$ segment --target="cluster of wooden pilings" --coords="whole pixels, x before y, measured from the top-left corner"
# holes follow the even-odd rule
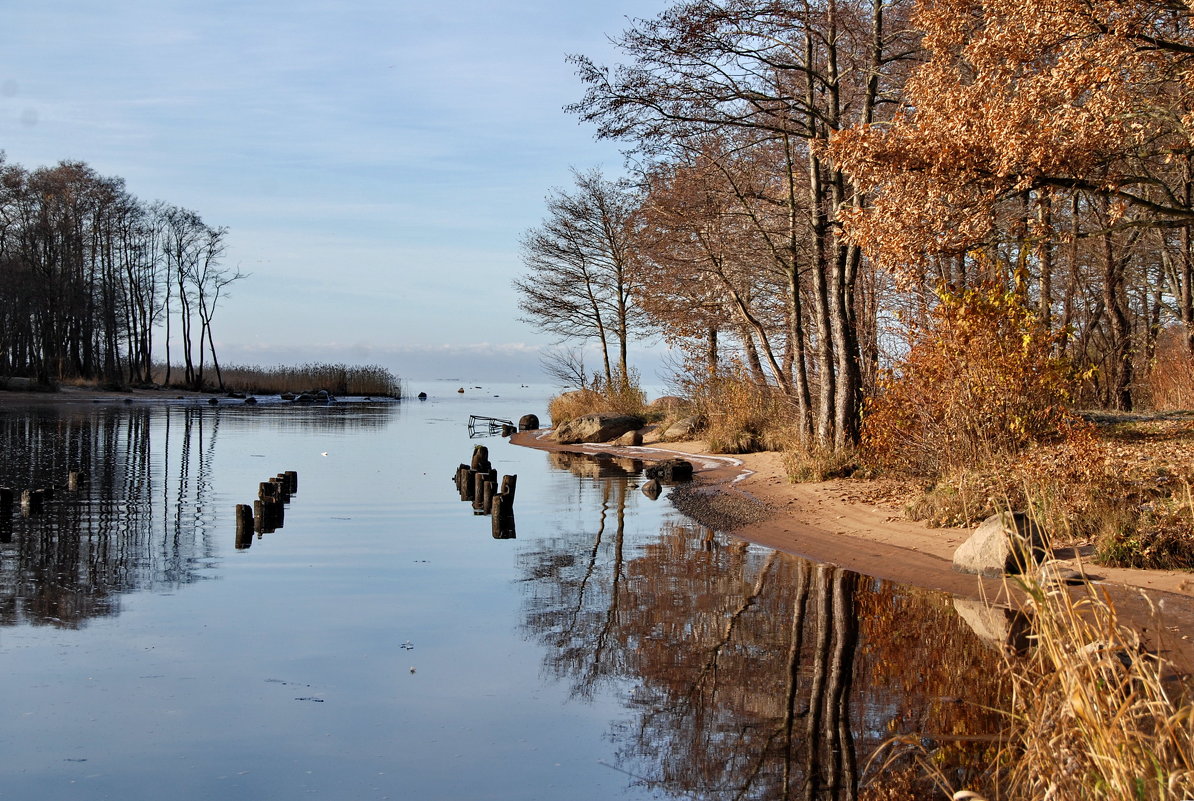
[[[236,549],[241,550],[251,547],[254,532],[260,535],[273,532],[283,527],[285,516],[285,506],[298,491],[298,476],[296,471],[285,471],[259,484],[258,499],[251,504],[237,504],[236,509]]]
[[[499,488],[496,471],[489,462],[487,446],[477,445],[474,449],[471,464],[460,464],[455,475],[455,482],[462,501],[471,501],[475,515],[489,515],[492,521],[492,536],[496,539],[508,539],[516,537],[513,507],[516,489],[517,475],[504,475]]]
[[[55,490],[50,488],[23,489],[19,491],[5,487],[0,487],[0,518],[10,517],[19,504],[20,514],[24,517],[30,517],[39,514],[44,510],[46,503],[53,499]],[[70,471],[67,477],[66,487],[68,491],[73,492],[79,490],[86,480],[85,474],[79,471]]]

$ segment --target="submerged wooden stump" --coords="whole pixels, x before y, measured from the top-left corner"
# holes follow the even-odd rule
[[[499,494],[492,497],[491,518],[493,539],[511,539],[516,537],[513,509],[506,496]]]
[[[236,537],[235,541],[236,549],[241,550],[251,547],[254,530],[254,521],[253,506],[248,504],[237,504],[235,509],[236,527]]]
[[[481,445],[475,445],[470,467],[472,470],[480,472],[488,472],[491,468],[488,456],[488,447]]]

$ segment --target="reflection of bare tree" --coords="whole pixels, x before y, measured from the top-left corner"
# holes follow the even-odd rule
[[[121,594],[152,588],[168,590],[200,579],[200,568],[219,553],[212,527],[213,459],[221,427],[232,421],[258,425],[258,419],[269,414],[271,426],[340,429],[379,426],[397,412],[397,406],[296,409],[213,408],[189,405],[144,407],[132,406],[50,406],[0,410],[0,487],[56,489],[55,496],[41,515],[0,519],[0,626],[27,623],[79,627],[92,617],[117,614]],[[65,491],[66,475],[78,469],[90,478],[78,492]]]
[[[540,551],[524,555],[523,571],[530,586],[526,629],[546,646],[545,665],[548,673],[571,682],[576,694],[587,697],[601,681],[629,680],[628,718],[614,728],[622,770],[660,790],[682,798],[856,799],[867,759],[888,736],[910,730],[963,743],[994,723],[958,698],[990,705],[997,689],[981,668],[988,656],[942,599],[741,543],[709,548],[710,532],[698,527],[669,523],[655,543],[626,543],[620,531],[612,540],[606,532],[607,518],[625,495],[626,480],[608,480],[594,539],[582,544],[578,535],[546,542]]]

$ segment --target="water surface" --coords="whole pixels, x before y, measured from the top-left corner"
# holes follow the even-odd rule
[[[0,798],[95,799],[221,798],[440,799],[850,798],[880,767],[868,757],[892,733],[915,731],[939,742],[964,741],[989,729],[991,654],[954,615],[949,599],[792,558],[702,528],[639,492],[639,463],[549,454],[467,436],[468,414],[546,417],[539,390],[505,386],[456,392],[452,385],[425,402],[333,404],[329,406],[90,404],[4,409],[0,414],[0,486],[56,488],[43,513],[0,519],[0,750]],[[450,478],[478,441],[487,445],[498,472],[518,475],[517,539],[495,540],[488,521],[460,502]],[[254,499],[258,483],[283,470],[297,470],[300,482],[281,527],[236,550],[233,509]],[[80,468],[91,478],[78,492],[66,490],[66,474]]]

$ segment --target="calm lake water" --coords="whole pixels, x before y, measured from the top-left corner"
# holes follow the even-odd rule
[[[952,600],[795,559],[702,528],[638,491],[640,464],[550,454],[512,446],[499,438],[469,439],[469,414],[509,418],[544,412],[545,391],[506,386],[467,391],[435,384],[428,402],[280,405],[84,404],[0,409],[0,486],[57,488],[41,514],[0,519],[0,799],[555,799],[566,800],[847,798],[882,766],[868,763],[878,744],[900,731],[950,743],[990,730],[992,654],[954,614]],[[518,474],[516,539],[498,540],[455,491],[452,474],[480,442],[501,474]],[[280,528],[236,549],[234,507],[255,499],[258,483],[284,470],[298,471],[298,487]],[[81,467],[91,478],[78,492],[66,490],[66,474]]]

